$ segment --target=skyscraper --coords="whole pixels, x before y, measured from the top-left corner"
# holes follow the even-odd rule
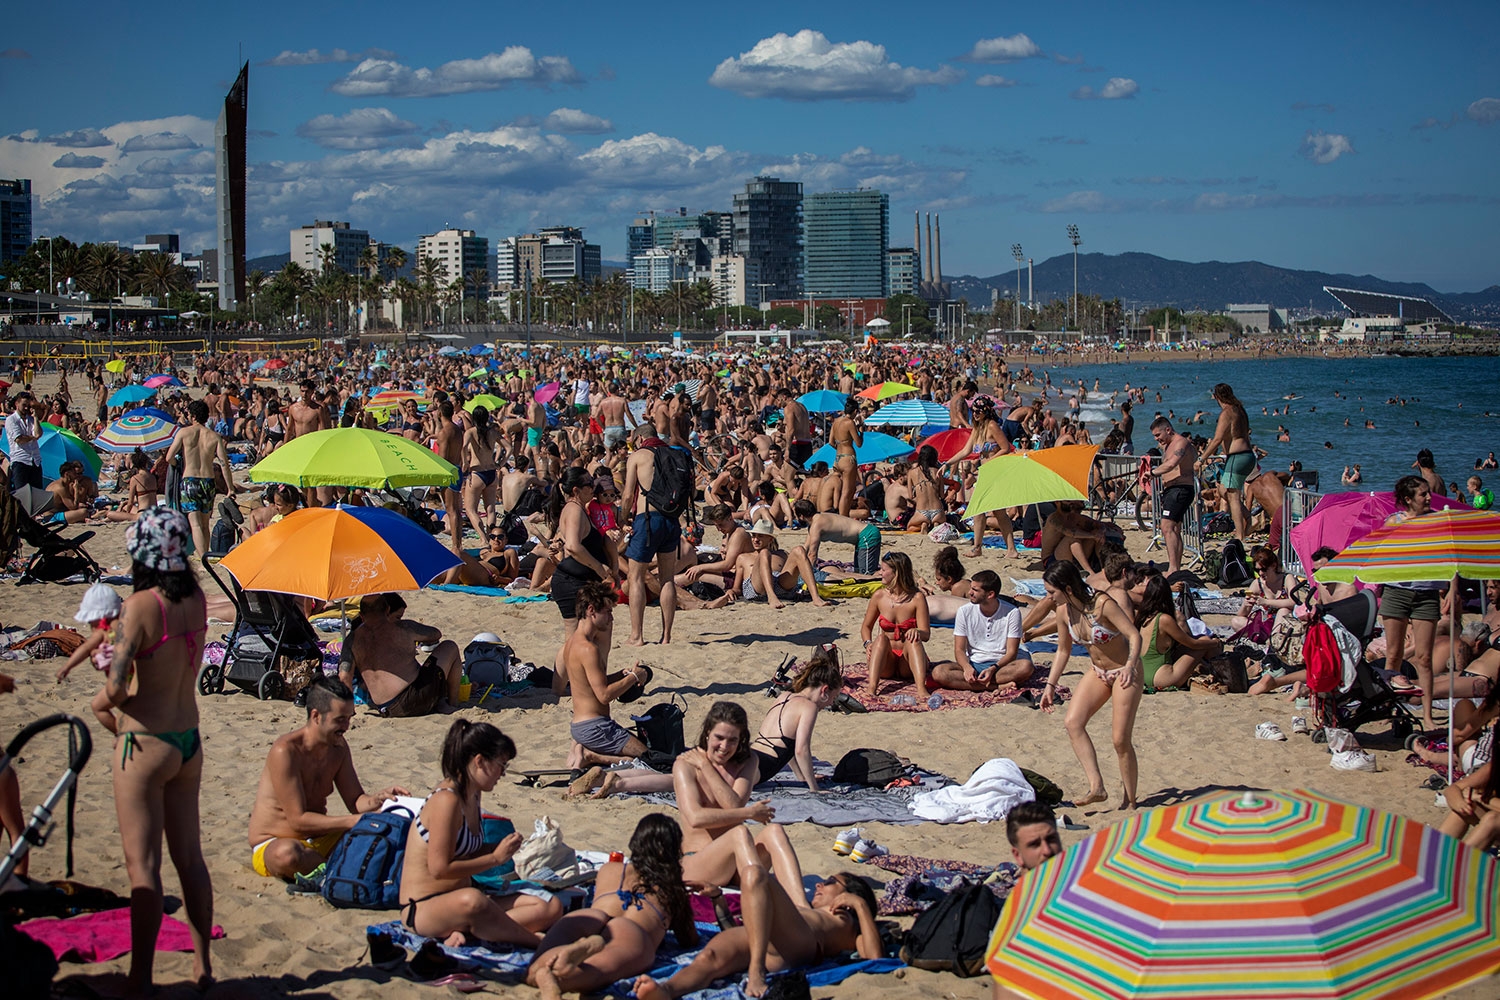
[[[431,256],[442,265],[445,281],[464,280],[464,298],[488,297],[488,284],[495,279],[489,272],[489,243],[486,237],[477,236],[473,230],[447,228],[435,234],[420,236],[417,246],[417,260]],[[485,271],[485,287],[471,285],[470,278],[477,271]]]
[[[734,233],[733,252],[744,257],[760,274],[760,282],[767,284],[765,298],[796,298],[802,296],[802,185],[797,182],[783,182],[774,177],[757,176],[748,183],[744,192],[736,193],[733,200]]]
[[[0,263],[24,256],[32,242],[32,220],[31,181],[26,179],[0,181]]]
[[[325,259],[322,249],[325,245],[332,247],[332,256],[325,262],[347,274],[354,274],[360,270],[359,258],[370,242],[369,232],[361,229],[353,229],[348,222],[318,220],[289,231],[290,260],[315,275],[324,272]]]
[[[804,260],[804,290],[809,298],[885,298],[888,293],[886,254],[889,232],[888,195],[872,190],[813,193],[806,198],[803,215],[805,235]]]
[[[246,299],[245,269],[245,212],[248,68],[246,62],[225,98],[222,110],[215,127],[217,238],[219,266],[219,308],[231,311],[237,309],[237,303]]]

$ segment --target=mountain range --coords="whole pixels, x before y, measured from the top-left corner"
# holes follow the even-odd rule
[[[1135,252],[1118,254],[1080,254],[1077,259],[1079,293],[1119,299],[1129,307],[1149,308],[1167,306],[1190,310],[1222,311],[1229,303],[1265,303],[1277,308],[1333,312],[1340,307],[1323,289],[1324,285],[1428,298],[1459,321],[1493,323],[1500,318],[1500,284],[1471,293],[1442,293],[1422,283],[1392,281],[1369,275],[1340,274],[1282,268],[1259,262],[1183,262]],[[1012,270],[984,278],[969,275],[947,276],[954,298],[965,298],[974,308],[988,305],[994,291],[1002,298],[1015,296],[1017,271]],[[1069,298],[1073,289],[1073,256],[1065,253],[1035,264],[1032,297],[1039,302]],[[1021,271],[1021,294],[1026,296],[1026,273]]]

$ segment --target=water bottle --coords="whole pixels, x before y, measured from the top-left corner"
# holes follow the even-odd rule
[[[928,708],[932,710],[940,708],[943,704],[943,699],[940,693],[934,692],[929,698],[927,702]]]
[[[467,702],[470,698],[472,691],[472,687],[470,679],[466,673],[461,675],[458,695],[460,702]]]
[[[893,705],[904,706],[915,705],[915,698],[910,695],[901,694],[892,697],[891,702]]]

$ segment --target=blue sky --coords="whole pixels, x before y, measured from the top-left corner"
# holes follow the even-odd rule
[[[609,259],[622,257],[625,225],[642,209],[728,209],[732,192],[759,171],[803,181],[808,190],[874,186],[891,194],[892,243],[909,243],[912,211],[942,212],[945,272],[990,275],[1012,268],[1009,246],[1018,241],[1038,260],[1067,251],[1066,224],[1079,224],[1086,252],[1144,251],[1184,260],[1245,260],[1428,282],[1443,291],[1475,290],[1498,282],[1500,79],[1492,54],[1500,12],[1496,3],[1055,4],[1027,12],[990,3],[504,5],[461,2],[427,6],[408,3],[199,5],[191,15],[112,3],[30,4],[8,12],[0,72],[0,175],[33,178],[37,233],[135,241],[148,232],[179,231],[192,249],[208,244],[212,228],[212,126],[241,47],[251,64],[249,252],[286,252],[288,228],[322,217],[345,220],[410,249],[419,235],[453,223],[494,238],[557,222],[583,226]]]

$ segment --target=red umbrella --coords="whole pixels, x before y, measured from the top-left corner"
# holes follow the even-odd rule
[[[930,445],[937,450],[939,462],[946,462],[966,451],[972,433],[970,428],[962,427],[937,432],[918,444],[918,451],[922,447]]]
[[[267,370],[277,370],[288,366],[288,362],[280,358],[273,358],[266,363],[265,368]]]

